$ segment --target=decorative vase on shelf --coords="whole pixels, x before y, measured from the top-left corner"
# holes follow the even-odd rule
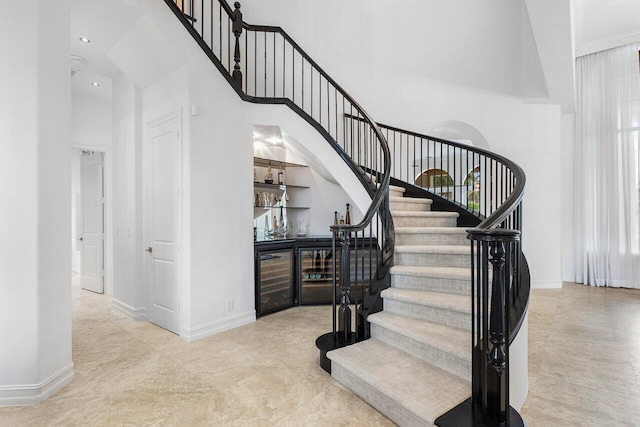
[[[284,173],[282,169],[282,163],[280,166],[280,169],[278,173],[278,183],[279,185],[283,185],[284,183]]]
[[[267,184],[273,184],[273,176],[271,168],[271,164],[269,162],[269,164],[266,175],[265,176],[264,182]]]
[[[345,223],[349,225],[350,224],[351,224],[350,208],[350,204],[348,202],[346,205],[346,210]]]

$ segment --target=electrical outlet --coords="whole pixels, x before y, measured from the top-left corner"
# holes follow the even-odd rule
[[[226,310],[228,311],[232,311],[234,307],[234,300],[232,299],[230,299],[226,301]]]

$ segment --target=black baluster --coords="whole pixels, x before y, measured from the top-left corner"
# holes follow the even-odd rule
[[[241,57],[240,52],[240,44],[239,40],[242,33],[242,13],[240,10],[241,5],[238,1],[233,4],[235,8],[234,12],[233,29],[233,33],[235,37],[234,60],[235,63],[234,68],[232,75],[233,79],[240,89],[242,90],[242,74],[240,64]]]
[[[338,332],[344,340],[349,340],[352,330],[351,319],[350,296],[350,233],[342,231],[340,235],[341,243],[340,294],[340,307],[338,311]]]

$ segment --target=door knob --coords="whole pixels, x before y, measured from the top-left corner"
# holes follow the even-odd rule
[[[146,248],[145,251],[150,252],[148,253],[152,253],[152,247],[150,246]]]
[[[79,237],[78,239],[79,241],[83,241],[84,240],[83,237]]]

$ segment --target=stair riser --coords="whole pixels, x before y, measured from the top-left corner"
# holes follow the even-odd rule
[[[390,189],[389,191],[389,195],[392,197],[402,197],[404,196],[404,192],[400,191],[395,191],[397,190]]]
[[[397,265],[413,266],[436,267],[455,267],[470,268],[471,263],[470,254],[451,254],[429,253],[419,253],[397,252],[394,255],[394,264]]]
[[[393,215],[393,211],[418,211],[416,212],[431,211],[431,203],[416,203],[408,202],[390,201],[390,209]]]
[[[397,216],[393,216],[394,227],[455,227],[457,224],[457,218],[453,217],[415,217],[401,216],[395,215]]]
[[[400,233],[396,231],[396,245],[463,245],[468,246],[470,242],[467,237],[466,233]]]
[[[349,390],[397,424],[401,426],[431,426],[435,425],[431,421],[423,419],[403,406],[401,402],[397,402],[376,388],[367,383],[346,369],[336,362],[332,362],[331,373],[332,377]]]
[[[394,331],[388,329],[383,326],[371,323],[371,335],[376,338],[388,344],[414,356],[430,363],[467,381],[471,381],[471,351],[469,348],[469,358],[465,359],[443,350],[422,342],[417,341]]]
[[[441,278],[435,278],[420,276],[401,275],[391,273],[391,282],[393,287],[403,289],[420,290],[455,294],[462,295],[470,295],[471,291],[471,287],[470,280],[460,280]]]
[[[471,314],[436,307],[426,306],[418,304],[385,298],[383,304],[385,311],[405,316],[416,317],[443,324],[464,329],[471,329]]]

